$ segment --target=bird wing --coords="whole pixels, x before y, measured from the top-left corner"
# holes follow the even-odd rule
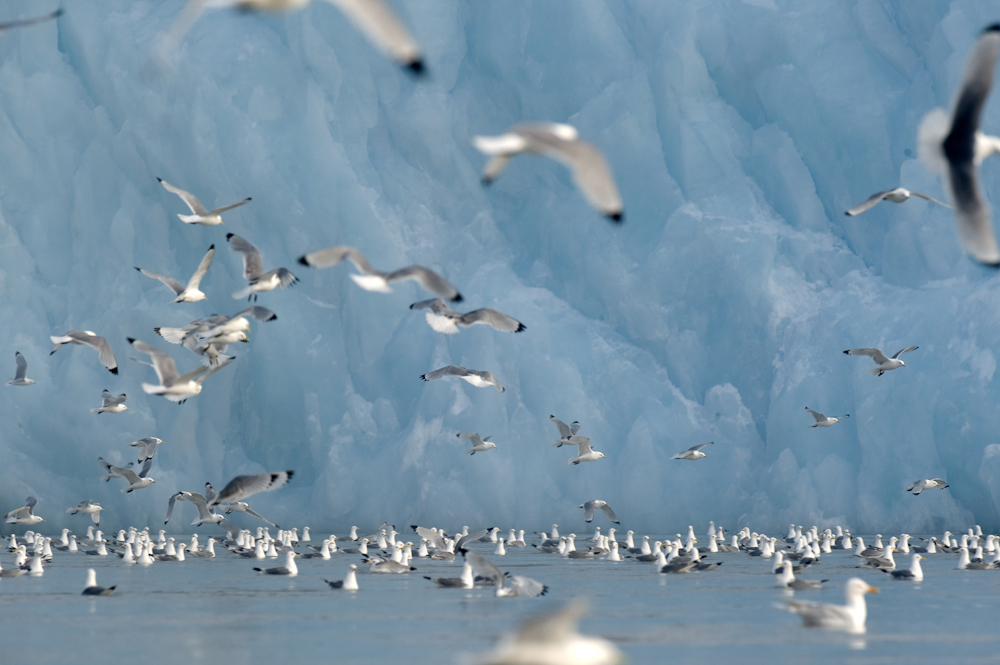
[[[613,175],[601,152],[593,145],[583,141],[577,141],[567,145],[574,182],[589,202],[604,215],[619,222],[623,209],[623,203]]]
[[[606,503],[600,507],[601,509],[610,520],[614,523],[618,524],[620,523],[616,515],[610,506]]]
[[[804,407],[814,418],[816,422],[821,422],[826,419],[825,415],[821,413],[814,411],[808,407]]]
[[[358,270],[365,274],[382,274],[373,268],[364,255],[354,247],[346,246],[335,246],[306,254],[299,258],[299,263],[312,267],[321,268],[327,268],[338,264],[345,259],[350,260]]]
[[[402,65],[419,72],[422,68],[422,58],[419,45],[391,8],[382,0],[327,0],[340,9],[375,46]]]
[[[186,288],[189,289],[197,289],[211,264],[215,253],[215,245],[212,244],[204,256],[195,272],[190,278]]]
[[[515,595],[521,597],[536,597],[545,594],[548,589],[545,585],[533,579],[524,576],[514,575],[509,580],[511,588],[515,591]]]
[[[560,420],[553,415],[550,415],[550,419],[556,426],[558,430],[561,439],[568,439],[575,434],[571,431],[570,427]]]
[[[855,216],[867,211],[883,200],[893,189],[872,194],[868,199],[845,212],[846,215],[851,216]]]
[[[15,376],[15,380],[20,380],[26,378],[27,362],[24,356],[19,352],[15,352],[15,359],[16,367]]]
[[[591,441],[588,437],[573,436],[569,438],[569,442],[578,446],[578,458],[593,452],[591,446]]]
[[[241,201],[212,210],[207,213],[209,215],[218,215],[222,213],[240,206],[244,205],[252,200],[251,196],[241,200]]]
[[[430,545],[437,549],[445,549],[445,545],[442,534],[425,527],[419,526],[411,525],[415,532],[421,537],[427,540]]]
[[[183,499],[183,491],[178,491],[169,498],[167,511],[164,520],[164,524],[168,523],[172,515],[174,508],[176,502],[178,498]]]
[[[102,408],[106,408],[110,406],[116,406],[125,402],[126,398],[126,394],[121,394],[116,397],[111,394],[107,389],[102,392]]]
[[[207,482],[205,484],[205,493],[204,495],[207,501],[211,501],[216,497],[217,493],[211,483]]]
[[[184,289],[184,286],[179,283],[176,279],[136,267],[136,269],[142,274],[146,276],[160,281],[167,286],[178,296]]]
[[[504,573],[495,565],[484,557],[475,552],[466,550],[464,553],[465,560],[472,566],[474,574],[479,575],[493,580],[497,588],[502,588],[505,581]]]
[[[927,195],[914,191],[910,190],[911,196],[915,196],[922,199],[932,202],[952,210],[952,206],[948,204]]]
[[[259,492],[270,491],[281,487],[292,478],[294,470],[237,476],[227,484],[209,504],[210,507],[223,502],[232,503],[241,500]]]
[[[695,452],[699,451],[703,448],[713,444],[715,442],[709,442],[705,443],[690,447],[686,452]]]
[[[162,179],[156,178],[166,190],[179,196],[189,208],[193,214],[200,215],[207,215],[208,211],[196,197],[190,193],[174,186]],[[197,14],[191,22],[193,24],[204,8],[197,5],[206,5],[205,0],[191,0],[183,12],[187,15],[189,11],[197,6]],[[178,26],[175,22],[175,28]],[[173,32],[173,27],[170,32]]]
[[[466,543],[476,541],[485,536],[489,531],[489,529],[483,529],[462,537],[456,543],[455,548],[458,552],[462,550]]]
[[[268,520],[248,506],[246,506],[243,512],[253,516],[263,521],[273,527],[277,528],[276,524]]]
[[[168,354],[140,340],[128,338],[133,347],[140,352],[149,355],[161,385],[166,386],[170,386],[180,378],[174,361]]]
[[[277,268],[260,275],[259,279],[266,279],[272,276],[277,276],[279,285],[281,288],[285,288],[293,284],[298,281],[298,278],[288,270],[284,268]]]
[[[152,458],[147,458],[144,463],[138,475],[138,478],[145,478],[147,477],[152,465]],[[129,474],[133,472],[128,471]]]
[[[1000,264],[1000,253],[994,233],[988,204],[980,193],[975,155],[976,136],[983,107],[989,94],[1000,46],[1000,26],[992,26],[983,33],[970,54],[959,90],[954,102],[950,131],[943,143],[943,149],[948,162],[946,184],[955,207],[955,213],[959,236],[964,247],[977,261],[992,265]]]
[[[459,321],[462,325],[467,326],[478,324],[486,324],[501,332],[518,333],[526,329],[526,326],[515,319],[494,309],[482,308],[467,313],[461,316]]]
[[[63,9],[59,9],[48,14],[38,17],[4,23],[0,24],[0,32],[19,27],[26,27],[48,21],[56,18],[63,14]]]
[[[228,234],[227,239],[232,249],[242,254],[244,271],[244,278],[250,280],[256,279],[264,273],[263,269],[262,256],[256,247],[238,235],[232,234]]]
[[[579,421],[574,421],[570,426],[570,430],[572,435],[577,435],[581,428]]]
[[[195,505],[198,511],[200,520],[210,519],[215,512],[209,508],[207,504],[206,497],[198,493],[187,493],[185,497],[186,499]]]
[[[504,392],[505,389],[494,376],[491,372],[487,371],[472,370],[468,370],[464,380],[470,381],[470,375],[478,378],[485,384],[493,385],[499,392]]]
[[[485,443],[478,433],[472,432],[464,432],[456,435],[458,438],[471,440],[474,447],[480,447]]]
[[[112,350],[106,339],[86,331],[70,331],[66,335],[77,340],[77,341],[98,351],[100,362],[114,374],[118,374],[117,363]]]
[[[881,365],[889,360],[880,349],[874,348],[861,348],[859,349],[851,349],[843,351],[847,355],[859,355],[871,357],[877,365]]]
[[[384,275],[387,283],[412,279],[417,282],[426,290],[448,301],[459,301],[463,299],[458,290],[434,271],[419,265],[412,265]]]
[[[892,358],[897,360],[901,354],[915,350],[919,348],[918,346],[911,346],[903,349],[897,352]]]
[[[259,306],[253,306],[242,311],[225,320],[227,321],[242,316],[249,315],[257,321],[262,322],[274,320],[278,318],[275,313],[267,308]]]
[[[592,521],[596,511],[596,503],[593,501],[587,501],[583,506],[585,510],[585,522],[590,522]]]
[[[418,310],[421,309],[429,309],[435,314],[449,316],[461,316],[459,313],[449,308],[445,302],[439,298],[435,298],[411,304],[410,309]]]
[[[140,476],[139,476],[129,468],[117,467],[111,466],[110,469],[120,476],[126,479],[130,485],[135,484],[140,481]],[[146,461],[151,462],[151,459]]]
[[[451,365],[449,365],[422,375],[422,377],[425,381],[429,381],[441,379],[446,376],[451,375],[462,377],[469,375],[469,371],[462,367]]]

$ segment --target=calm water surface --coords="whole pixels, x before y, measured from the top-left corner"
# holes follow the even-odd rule
[[[802,577],[831,580],[823,590],[798,593],[795,597],[827,602],[843,602],[843,581],[857,574],[883,591],[868,597],[868,633],[860,637],[802,628],[798,618],[779,608],[784,592],[775,587],[770,561],[741,554],[710,555],[725,564],[715,571],[684,575],[660,575],[653,564],[572,561],[526,549],[509,548],[507,557],[492,557],[493,545],[477,544],[474,548],[510,572],[530,576],[551,587],[542,599],[494,598],[491,589],[438,589],[422,576],[459,577],[462,564],[413,559],[418,571],[405,575],[372,575],[359,568],[360,592],[331,591],[322,579],[342,579],[349,563],[360,563],[357,555],[335,554],[331,560],[300,560],[297,578],[262,576],[251,570],[262,562],[239,558],[217,547],[218,557],[144,566],[125,565],[117,558],[58,553],[41,578],[0,579],[0,663],[96,663],[125,656],[143,663],[289,662],[289,658],[317,661],[406,658],[409,662],[452,663],[461,655],[488,651],[499,637],[527,617],[581,596],[590,600],[593,612],[582,621],[581,632],[601,635],[616,642],[633,663],[803,662],[814,663],[1000,663],[1000,571],[956,571],[957,555],[936,553],[923,562],[924,583],[899,582],[878,571],[856,569],[858,558],[837,549]],[[80,596],[88,566],[96,569],[100,586],[118,586],[117,596],[96,598]],[[264,561],[264,568],[283,564],[283,557]],[[2,565],[13,566],[13,558],[3,550]],[[908,554],[896,556],[908,566]]]

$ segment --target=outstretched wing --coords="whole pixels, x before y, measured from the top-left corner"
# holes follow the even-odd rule
[[[509,316],[493,309],[483,308],[466,313],[461,317],[460,322],[462,325],[469,326],[477,324],[486,324],[501,332],[516,333],[523,332],[526,328],[524,324]]]
[[[706,443],[697,445],[692,447],[688,449],[688,451],[695,452],[699,451],[703,448],[710,445],[713,445],[714,442],[708,442]]]
[[[319,268],[325,268],[333,266],[346,259],[351,261],[359,271],[365,274],[381,274],[373,268],[362,253],[353,247],[347,246],[335,246],[306,254],[299,258],[298,262],[307,266]]]
[[[71,331],[66,334],[81,343],[99,352],[99,361],[113,374],[118,374],[117,363],[112,350],[106,339],[87,331]]]
[[[949,209],[952,209],[952,206],[948,204],[927,195],[914,191],[910,190],[910,194],[917,197],[937,204]]]
[[[0,23],[0,32],[19,27],[25,27],[49,21],[62,15],[63,11],[61,8],[48,14],[38,17],[4,23]]]
[[[843,354],[850,355],[862,355],[871,357],[877,365],[881,365],[889,360],[882,351],[876,348],[861,348],[859,349],[853,349],[845,350]]]
[[[435,272],[422,266],[414,265],[397,270],[384,276],[387,283],[412,279],[417,282],[428,291],[446,300],[458,302],[463,299],[457,289]]]
[[[23,380],[26,376],[27,366],[27,362],[24,356],[19,352],[15,352],[15,359],[16,367],[15,376],[15,380]]]
[[[174,508],[176,502],[178,498],[183,498],[183,491],[178,491],[169,498],[167,511],[164,520],[164,524],[168,523],[172,515]]]
[[[250,280],[260,277],[263,273],[263,269],[262,256],[256,247],[238,235],[232,234],[228,234],[227,239],[232,249],[242,254],[244,273],[244,278]]]
[[[591,445],[591,441],[588,437],[570,436],[569,442],[578,446],[578,458],[593,452]]]
[[[590,522],[592,521],[596,511],[596,505],[594,501],[587,501],[583,506],[585,513],[585,522]]]
[[[148,474],[151,469],[153,459],[151,457],[146,459],[144,463],[138,476],[140,478],[146,478]]]
[[[466,550],[464,554],[465,559],[472,567],[475,575],[480,575],[487,578],[492,579],[497,587],[502,587],[505,581],[505,577],[502,571],[492,563],[477,553]]]
[[[422,380],[429,381],[441,379],[446,376],[452,375],[462,377],[466,376],[470,373],[463,367],[450,365],[427,373],[421,376]]]
[[[172,185],[162,179],[156,178],[166,190],[179,196],[189,208],[193,214],[200,215],[206,215],[208,211],[195,196],[188,192]],[[192,6],[197,5],[198,0],[195,0],[189,4]],[[200,16],[200,8],[198,13]]]
[[[874,194],[865,201],[859,204],[845,212],[845,215],[850,216],[855,216],[867,211],[883,200],[892,190],[879,192]]]
[[[556,426],[558,430],[561,439],[568,439],[575,434],[570,427],[560,420],[553,415],[550,415],[550,419]]]
[[[211,507],[223,502],[233,503],[260,492],[269,491],[282,487],[292,478],[294,471],[289,470],[285,471],[273,472],[237,476],[226,485],[208,504]]]
[[[606,503],[600,507],[605,514],[613,523],[620,524],[620,522],[611,507]]]
[[[548,588],[547,586],[533,579],[524,576],[514,575],[509,580],[510,587],[515,591],[515,595],[519,597],[535,597],[543,595],[547,592]]]
[[[214,257],[215,250],[215,246],[213,243],[204,256],[195,272],[189,280],[187,287],[189,289],[197,289],[211,264]],[[177,291],[178,295],[181,292]]]
[[[915,350],[919,348],[918,346],[911,346],[903,349],[897,352],[892,358],[897,360],[901,354]]]
[[[816,422],[823,422],[826,418],[824,414],[814,411],[808,407],[804,407],[814,418]]]
[[[456,434],[457,438],[470,440],[475,447],[483,446],[484,442],[478,433],[472,432],[465,432]]]
[[[136,267],[135,269],[145,276],[158,280],[167,286],[178,296],[184,289],[184,286],[180,284],[177,280],[171,277],[152,272],[147,270]]]

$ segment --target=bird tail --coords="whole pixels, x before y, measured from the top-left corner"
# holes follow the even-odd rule
[[[944,109],[938,108],[926,114],[919,125],[918,132],[918,157],[928,171],[938,175],[944,175],[947,171],[947,161],[943,147],[944,140],[950,131],[951,121],[948,113]]]
[[[237,291],[232,294],[232,299],[240,299],[248,297],[253,293],[253,289],[252,285]]]
[[[475,136],[473,139],[473,144],[476,149],[485,154],[492,155],[504,155],[519,152],[525,149],[527,144],[524,138],[515,134],[504,134],[502,135],[493,137],[483,136]]]
[[[367,291],[374,291],[382,293],[391,293],[391,289],[384,278],[376,275],[364,275],[350,274],[351,279],[363,289]]]
[[[158,327],[153,329],[165,340],[173,344],[181,344],[185,336],[184,330],[179,328],[163,327]]]
[[[440,333],[447,334],[455,334],[459,332],[459,328],[451,318],[428,312],[425,316],[427,321],[431,328]]]
[[[877,367],[872,369],[868,370],[869,374],[876,376],[880,376],[883,371],[881,368]]]
[[[148,394],[164,394],[166,390],[165,386],[143,383],[142,386],[143,391]]]
[[[177,214],[178,218],[183,222],[189,224],[195,224],[204,223],[204,218],[200,215],[187,215]]]
[[[568,445],[568,442],[564,440],[560,439],[561,440],[553,440],[551,444],[555,447],[561,447],[564,445]]]

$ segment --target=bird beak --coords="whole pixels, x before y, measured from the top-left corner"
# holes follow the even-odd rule
[[[879,592],[879,588],[869,586],[865,593],[873,593],[878,594]]]

